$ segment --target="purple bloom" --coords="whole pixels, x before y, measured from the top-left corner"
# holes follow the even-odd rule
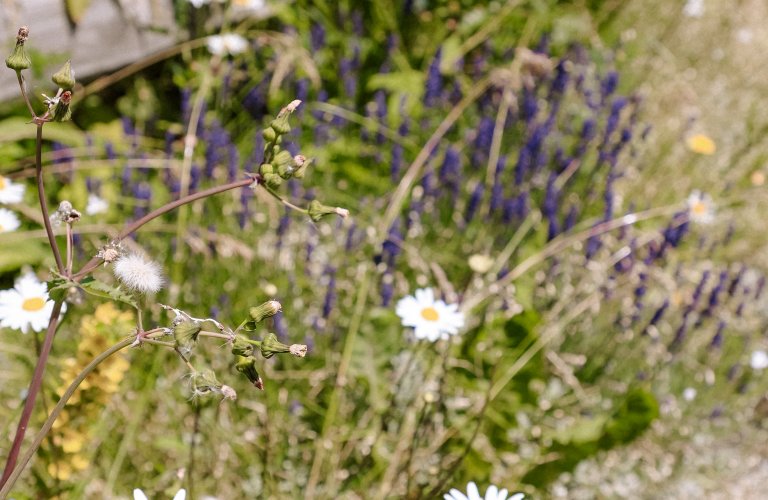
[[[440,66],[442,58],[442,46],[437,51],[428,68],[425,87],[424,102],[425,106],[430,107],[434,106],[441,97],[443,82],[440,70]]]
[[[618,73],[616,71],[612,70],[603,78],[600,84],[601,94],[601,98],[603,103],[614,93],[618,85],[619,77]]]
[[[725,326],[726,325],[724,321],[720,321],[717,328],[716,332],[710,342],[709,349],[718,349],[722,346],[723,338],[723,334]]]
[[[329,279],[323,304],[322,312],[322,316],[325,320],[329,317],[331,312],[335,305],[336,299],[336,268],[330,267],[326,269],[326,273],[329,277]]]
[[[474,217],[482,199],[484,187],[482,182],[478,182],[473,191],[467,204],[467,207],[465,213],[465,221],[470,222]]]

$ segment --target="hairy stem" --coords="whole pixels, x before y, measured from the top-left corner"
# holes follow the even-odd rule
[[[24,79],[20,71],[16,71],[17,78],[19,85],[21,94],[26,104],[32,118],[36,118],[36,114],[32,106],[26,91],[26,87]]]

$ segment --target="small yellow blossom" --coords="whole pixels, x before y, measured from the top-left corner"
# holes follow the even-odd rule
[[[713,155],[716,151],[716,145],[713,139],[704,134],[696,134],[689,136],[686,140],[686,144],[689,150],[695,153],[706,155]]]

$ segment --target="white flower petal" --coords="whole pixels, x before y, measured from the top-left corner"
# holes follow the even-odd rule
[[[133,490],[133,496],[134,500],[148,500],[147,496],[144,493],[141,489],[137,488]]]
[[[454,488],[450,490],[448,494],[444,495],[444,499],[447,500],[469,500],[465,494],[459,490]]]
[[[177,492],[173,498],[173,500],[185,500],[186,498],[186,490],[182,488]]]

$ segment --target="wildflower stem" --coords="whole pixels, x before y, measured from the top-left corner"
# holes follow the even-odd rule
[[[359,286],[354,310],[346,337],[341,361],[340,361],[335,384],[328,407],[324,418],[321,435],[316,441],[315,454],[306,490],[305,498],[311,500],[315,495],[315,491],[322,469],[326,449],[324,444],[329,437],[330,430],[334,428],[334,424],[344,386],[347,384],[347,373],[354,350],[354,345],[364,312],[370,284],[370,275],[363,270],[363,275],[359,281]]]
[[[496,177],[497,166],[500,155],[500,151],[504,130],[504,126],[507,119],[508,113],[513,101],[513,94],[512,90],[509,86],[505,86],[503,92],[500,105],[497,114],[489,154],[486,171],[485,187],[485,191],[490,193]],[[490,214],[490,205],[488,209]],[[488,197],[483,199],[489,200]]]
[[[149,222],[158,217],[173,210],[182,205],[204,198],[230,190],[248,186],[254,182],[257,177],[249,174],[249,178],[222,185],[192,194],[169,203],[153,211],[141,218],[127,225],[119,234],[116,239],[118,241],[125,238]],[[81,279],[99,265],[99,257],[94,257],[85,264],[81,270],[74,274],[73,278],[77,280]]]
[[[26,104],[31,116],[33,119],[37,117],[29,99],[28,95],[26,91],[26,84],[23,76],[21,71],[16,71],[17,78],[19,85],[21,94]]]
[[[205,331],[201,331],[197,334],[201,336],[220,338],[223,339],[230,341],[234,338],[234,336],[220,333],[216,332]],[[254,342],[256,341],[252,341],[248,340],[250,343]]]
[[[15,480],[8,481],[14,471],[22,442],[35,404],[36,398],[41,389],[43,377],[55,334],[62,306],[62,301],[56,301],[50,315],[49,324],[39,357],[38,357],[21,416],[17,428],[13,443],[9,452],[0,482],[0,498],[5,498]],[[26,460],[18,467],[22,469],[26,464]]]
[[[65,268],[66,275],[71,275],[73,262],[73,229],[71,223],[67,222],[66,225],[66,270]]]
[[[308,210],[297,206],[291,203],[283,198],[270,188],[263,184],[264,189],[271,195],[287,207],[302,213],[304,214],[308,214]]]
[[[51,224],[49,213],[47,205],[46,196],[42,174],[42,132],[44,122],[36,120],[37,127],[36,140],[36,153],[35,158],[38,195],[44,224],[51,249],[52,250],[58,271],[61,275],[66,275],[64,266]]]
[[[141,344],[146,343],[152,345],[156,345],[173,349],[175,349],[175,344],[171,342],[162,341],[150,339],[142,339]]]
[[[36,452],[57,418],[71,397],[85,378],[102,362],[117,352],[132,344],[134,338],[128,338],[111,347],[99,355],[83,369],[68,387],[40,430],[36,434],[32,443],[15,467],[15,455],[10,455],[14,457],[14,464],[7,464],[3,479],[4,483],[0,492],[0,498],[6,498],[21,474],[32,457]],[[61,307],[61,302],[56,302],[54,306],[54,313],[52,313],[52,320],[48,331],[55,330],[56,320]],[[46,344],[42,347],[45,352]],[[42,376],[38,379],[41,383]],[[15,454],[18,455],[18,447]],[[50,335],[51,341],[54,336]],[[30,397],[32,396],[30,387]],[[45,340],[48,341],[48,335]]]
[[[195,145],[197,141],[197,132],[205,101],[211,86],[212,76],[208,70],[203,74],[201,84],[196,96],[190,115],[184,140],[184,148],[180,179],[180,190],[179,197],[183,198],[188,195],[190,187],[190,175]],[[188,219],[188,207],[182,205],[179,209],[176,226],[176,239],[177,243],[173,259],[172,284],[180,283],[183,270],[184,253],[186,245],[181,244],[187,227]],[[170,301],[175,303],[178,292],[177,286],[171,286],[170,291]]]

